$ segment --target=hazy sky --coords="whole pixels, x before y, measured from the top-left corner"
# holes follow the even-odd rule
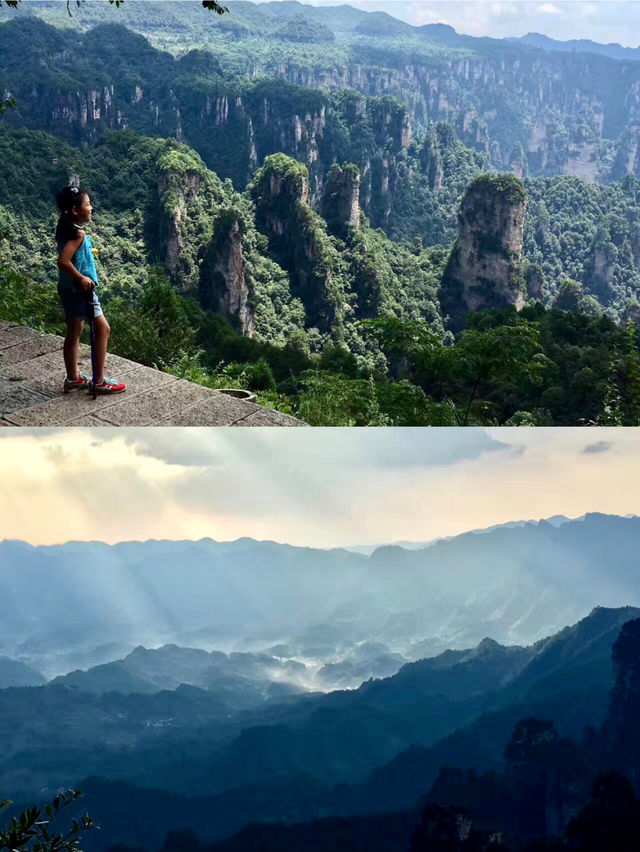
[[[589,511],[640,515],[640,430],[624,429],[339,429],[207,429],[15,430],[0,429],[0,538],[22,539],[34,544],[96,539],[110,542],[149,538],[232,539],[243,536],[324,547],[407,540],[424,540],[503,522],[564,514],[573,518]]]
[[[480,0],[385,0],[351,0],[350,5],[371,11],[378,10],[385,11],[414,25],[440,22],[449,24],[459,32],[477,36],[490,36],[498,38],[523,35],[529,32],[540,32],[558,39],[588,38],[602,43],[617,42],[625,46],[636,47],[640,42],[640,2],[625,2],[621,0],[600,0],[596,2],[584,2],[580,0],[554,0],[550,2],[535,2],[531,0],[509,0],[496,2]],[[315,0],[317,4],[330,5],[344,0]]]

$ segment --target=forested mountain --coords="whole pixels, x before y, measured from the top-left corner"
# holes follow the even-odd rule
[[[509,40],[475,39],[436,24],[416,29],[381,13],[283,3],[231,3],[229,14],[213,21],[198,5],[128,1],[121,9],[84,3],[71,19],[57,3],[28,3],[0,10],[0,79],[4,96],[17,99],[0,121],[0,150],[12,167],[0,173],[0,286],[5,294],[0,310],[5,318],[60,329],[59,307],[48,283],[56,277],[52,194],[70,178],[86,184],[92,195],[103,300],[112,321],[115,352],[216,388],[234,383],[261,393],[261,400],[317,425],[636,424],[640,417],[637,379],[638,343],[619,326],[638,317],[640,278],[640,171],[636,126],[639,63],[588,52],[550,51]],[[510,354],[490,362],[498,340],[516,359],[501,372]]]
[[[324,814],[347,815],[411,809],[435,782],[441,765],[455,765],[481,772],[501,770],[503,753],[518,720],[533,715],[553,719],[560,736],[579,738],[585,725],[599,726],[606,715],[607,695],[614,681],[609,658],[622,626],[638,615],[638,609],[597,609],[581,622],[527,648],[503,647],[488,639],[472,650],[447,653],[406,666],[392,678],[367,682],[356,691],[331,693],[280,706],[273,704],[252,715],[240,714],[227,721],[213,694],[185,686],[151,696],[111,693],[98,698],[56,684],[37,689],[0,691],[4,738],[13,730],[11,744],[0,766],[4,786],[28,793],[31,786],[69,783],[82,769],[105,777],[84,782],[92,812],[99,808],[104,832],[87,838],[88,847],[102,849],[118,840],[157,849],[167,829],[195,828],[201,842],[226,836],[252,820],[308,820]],[[46,744],[53,718],[56,726],[56,746]],[[98,731],[101,743],[90,746]]]
[[[519,521],[432,542],[419,550],[383,545],[367,555],[342,549],[321,550],[246,539],[231,541],[76,542],[38,547],[14,540],[0,543],[0,595],[5,615],[0,622],[0,673],[9,672],[15,684],[0,689],[0,789],[14,801],[26,803],[64,787],[84,788],[88,799],[72,804],[70,816],[87,807],[103,829],[82,838],[88,852],[104,852],[114,846],[180,852],[218,843],[221,849],[297,848],[306,835],[330,849],[354,842],[384,852],[419,835],[418,825],[464,806],[476,832],[502,831],[517,852],[536,836],[577,830],[570,820],[589,804],[589,790],[599,770],[617,770],[624,785],[636,770],[637,669],[640,615],[637,578],[639,518],[593,514],[573,520],[557,515],[547,521]],[[34,588],[47,591],[47,619],[41,618],[31,603]],[[389,815],[381,834],[381,814]]]
[[[587,53],[548,52],[521,42],[459,35],[452,28],[435,25],[414,28],[383,13],[369,13],[350,8],[314,7],[296,3],[251,4],[231,1],[228,16],[212,23],[200,9],[179,3],[133,3],[122,10],[121,22],[153,40],[156,45],[177,52],[193,47],[208,47],[226,71],[240,77],[268,76],[311,88],[356,90],[365,95],[393,95],[408,105],[410,121],[417,130],[431,120],[452,122],[464,143],[490,155],[497,165],[514,165],[523,154],[534,174],[566,173],[605,177],[611,170],[613,158],[619,157],[618,178],[637,162],[627,146],[633,143],[634,112],[639,104],[635,85],[640,69],[633,61]],[[113,19],[112,11],[95,4],[78,12],[74,22],[65,19],[65,11],[53,3],[23,4],[22,16],[34,13],[61,27],[77,26],[84,29]]]
[[[109,644],[156,646],[169,643],[215,650],[261,651],[284,659],[330,662],[348,660],[355,647],[373,639],[409,659],[449,648],[469,648],[489,636],[504,644],[528,644],[584,616],[595,606],[640,605],[636,580],[638,519],[593,514],[557,527],[544,521],[513,528],[503,527],[481,535],[468,533],[414,552],[397,547],[378,548],[370,557],[344,551],[326,551],[244,539],[236,541],[130,542],[111,546],[90,542],[38,547],[6,540],[0,544],[0,592],[8,613],[0,624],[0,652],[53,676],[78,668],[95,648],[92,666],[114,660]],[[49,591],[47,620],[35,619],[27,589],[43,586],[52,575],[57,579]],[[373,665],[380,648],[372,647],[370,661]],[[91,566],[92,584],[83,581]],[[605,563],[612,567],[606,576],[600,568]],[[70,608],[77,614],[71,623],[68,618]],[[182,582],[186,570],[190,583]]]

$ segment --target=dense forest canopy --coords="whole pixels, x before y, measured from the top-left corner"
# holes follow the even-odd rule
[[[69,179],[81,180],[91,191],[104,301],[114,319],[114,343],[122,354],[216,386],[233,381],[263,393],[262,400],[320,424],[635,423],[637,340],[629,323],[637,319],[640,281],[640,188],[629,115],[640,65],[593,54],[550,52],[510,40],[475,39],[438,27],[413,28],[385,15],[352,9],[231,2],[228,15],[209,17],[197,5],[130,1],[116,11],[101,3],[84,4],[70,17],[54,2],[2,10],[0,68],[5,110],[0,128],[3,159],[13,165],[0,174],[1,245],[4,268],[3,317],[60,328],[49,284],[55,277],[53,194]],[[471,341],[488,346],[497,326],[526,357],[536,354],[529,370],[502,376],[469,348]],[[168,298],[176,332],[152,328],[153,302]],[[421,323],[431,342],[418,358],[411,323]],[[558,310],[575,314],[562,322],[575,327],[570,344],[555,317]],[[500,181],[505,172],[521,187],[513,197]],[[388,320],[408,324],[389,337]],[[481,319],[479,307],[503,311]],[[515,319],[508,309],[529,307]],[[603,337],[595,346],[590,327]]]

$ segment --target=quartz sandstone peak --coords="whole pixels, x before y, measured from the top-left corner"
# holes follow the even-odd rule
[[[360,175],[358,167],[352,164],[346,164],[341,167],[334,163],[327,179],[322,204],[322,214],[327,223],[329,230],[339,236],[343,236],[349,226],[359,229],[360,225],[360,208],[359,204],[360,182]]]
[[[451,328],[455,331],[463,327],[466,312],[488,308],[503,308],[513,304],[520,311],[524,302],[524,284],[521,273],[524,223],[526,209],[524,185],[512,174],[484,174],[472,181],[462,200],[458,218],[458,235],[445,269],[441,291],[442,314],[448,315]]]
[[[250,289],[245,272],[245,265],[242,241],[243,236],[242,223],[232,211],[222,210],[214,221],[214,237],[208,249],[201,269],[200,296],[203,305],[227,317],[238,331],[244,335],[253,336],[254,328],[254,317],[250,297]]]

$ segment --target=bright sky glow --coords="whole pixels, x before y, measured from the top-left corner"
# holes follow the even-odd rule
[[[180,429],[44,430],[0,430],[0,538],[22,539],[34,544],[62,543],[68,540],[195,539],[208,536],[221,541],[245,536],[320,547],[412,540],[423,541],[504,522],[563,514],[573,518],[590,511],[640,515],[640,430],[624,429],[339,429],[216,429]]]

